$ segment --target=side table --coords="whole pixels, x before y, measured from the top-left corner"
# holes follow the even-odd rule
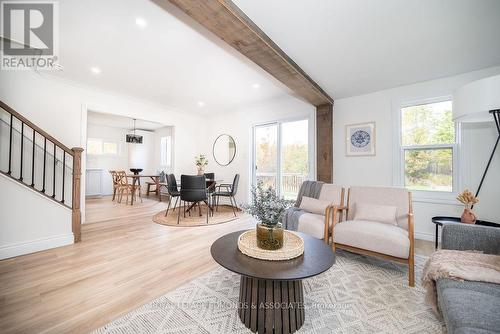
[[[443,223],[461,223],[461,218],[459,217],[437,216],[432,218],[432,221],[435,225],[435,249],[439,248],[438,247],[438,230],[439,226],[443,226]],[[500,224],[495,223],[487,221],[480,220],[476,220],[475,226],[476,225],[487,226],[500,228]]]

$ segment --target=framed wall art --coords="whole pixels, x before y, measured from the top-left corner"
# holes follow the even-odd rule
[[[350,124],[346,125],[346,156],[374,156],[376,153],[375,122],[368,122],[366,123]]]

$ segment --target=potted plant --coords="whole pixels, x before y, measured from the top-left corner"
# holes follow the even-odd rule
[[[259,221],[256,227],[257,241],[258,248],[269,250],[275,250],[280,249],[283,245],[283,230],[281,221],[286,209],[292,205],[292,202],[279,198],[271,187],[264,189],[262,182],[259,182],[257,186],[252,186],[251,192],[252,202],[250,205],[244,205],[243,209]]]
[[[477,203],[479,201],[477,197],[473,195],[471,191],[467,189],[466,188],[463,192],[458,195],[457,200],[464,204],[465,206],[464,210],[461,217],[461,221],[462,223],[473,224],[476,222],[476,217],[474,213],[472,211],[472,206]]]
[[[198,175],[204,175],[204,171],[206,166],[208,165],[208,161],[205,155],[201,154],[195,157],[195,163],[197,167],[198,171]]]

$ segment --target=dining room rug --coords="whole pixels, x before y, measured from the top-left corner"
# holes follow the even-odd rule
[[[182,211],[183,209],[181,206],[180,218],[178,224],[178,208],[174,211],[170,209],[167,217],[165,214],[166,210],[162,210],[153,216],[153,222],[164,225],[185,227],[194,226],[203,226],[220,224],[230,222],[238,219],[246,215],[241,210],[236,208],[236,218],[230,205],[219,205],[218,209],[214,212],[213,216],[210,216],[207,223],[206,215],[207,207],[205,204],[202,204],[199,211],[198,207],[191,209],[190,215],[187,212],[185,218]],[[200,209],[201,211],[201,217],[200,214]]]
[[[437,318],[430,308],[424,301],[424,290],[420,284],[421,273],[426,257],[415,256],[416,285],[413,289],[408,286],[407,269],[403,265],[337,250],[336,262],[332,268],[323,274],[303,281],[305,300],[305,323],[297,333],[445,333],[444,323]],[[221,268],[210,272],[126,314],[94,332],[99,334],[107,333],[252,333],[241,322],[237,314],[240,276]]]

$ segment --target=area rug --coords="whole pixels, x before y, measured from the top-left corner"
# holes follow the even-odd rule
[[[184,227],[191,226],[206,226],[207,224],[206,216],[207,206],[205,205],[201,205],[201,211],[202,215],[200,217],[198,207],[191,209],[191,214],[186,213],[186,217],[184,217],[181,206],[181,213],[178,225],[178,210],[176,207],[175,213],[171,208],[169,211],[168,216],[165,216],[166,209],[153,216],[153,222],[164,225],[173,226],[180,226]],[[225,223],[233,221],[245,215],[238,209],[236,209],[236,217],[235,217],[231,206],[227,205],[219,205],[218,210],[214,212],[213,216],[209,217],[208,225],[213,225]]]
[[[336,264],[328,271],[318,276],[303,281],[305,298],[306,316],[304,326],[296,333],[445,333],[444,325],[424,302],[424,291],[420,284],[420,276],[426,258],[416,256],[416,287],[410,288],[407,284],[407,269],[402,265],[337,250]],[[222,268],[204,275],[169,293],[125,315],[94,332],[101,333],[251,333],[241,322],[238,316],[236,307],[239,293],[239,276]]]

